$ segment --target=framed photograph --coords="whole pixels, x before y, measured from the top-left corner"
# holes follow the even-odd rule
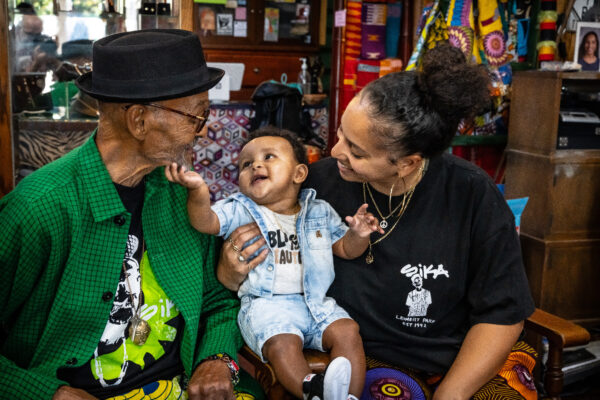
[[[574,61],[578,63],[582,66],[582,71],[600,71],[599,45],[600,31],[600,22],[578,22],[576,28],[576,37],[574,55]]]
[[[233,14],[226,13],[228,14],[216,14],[217,24],[217,35],[232,36],[233,34]]]
[[[574,0],[572,8],[568,18],[566,27],[568,31],[575,32],[576,28],[578,22],[591,22],[598,21],[600,16],[600,10],[598,7],[594,7],[595,0]]]

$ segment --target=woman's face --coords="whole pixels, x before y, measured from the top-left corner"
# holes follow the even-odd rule
[[[341,176],[345,181],[378,183],[382,186],[389,188],[397,179],[397,170],[394,164],[390,162],[388,152],[377,146],[377,139],[371,129],[370,123],[365,104],[361,104],[357,95],[350,103],[343,114],[337,134],[338,141],[332,149],[331,154],[337,161],[338,168]]]
[[[595,35],[591,34],[590,34],[585,38],[584,47],[585,53],[588,55],[595,55],[598,44]]]

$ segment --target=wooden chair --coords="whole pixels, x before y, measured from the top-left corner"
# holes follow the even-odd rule
[[[531,345],[539,349],[539,344],[542,336],[548,337],[549,345],[548,357],[545,366],[545,372],[541,378],[546,395],[545,399],[558,400],[563,387],[562,356],[563,349],[570,347],[587,344],[591,338],[589,332],[580,326],[537,308],[533,315],[525,321],[526,339]],[[260,358],[245,345],[239,352],[239,365],[257,380],[265,392],[269,400],[290,400],[295,398],[285,390],[277,380],[271,366],[262,362]],[[313,350],[305,350],[304,354],[311,369],[316,373],[323,372],[330,361],[329,354]]]

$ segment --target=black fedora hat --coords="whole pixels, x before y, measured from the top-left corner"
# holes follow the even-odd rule
[[[141,102],[156,101],[182,97],[206,91],[216,85],[224,74],[224,70],[207,67],[199,38],[190,31],[171,29],[153,29],[113,34],[93,43],[93,71],[80,76],[76,81],[77,87],[86,94],[103,101],[114,102]]]

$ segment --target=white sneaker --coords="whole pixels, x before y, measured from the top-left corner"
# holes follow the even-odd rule
[[[331,361],[326,370],[325,373],[323,385],[323,400],[347,400],[351,374],[351,365],[349,360],[344,357],[338,357]]]

